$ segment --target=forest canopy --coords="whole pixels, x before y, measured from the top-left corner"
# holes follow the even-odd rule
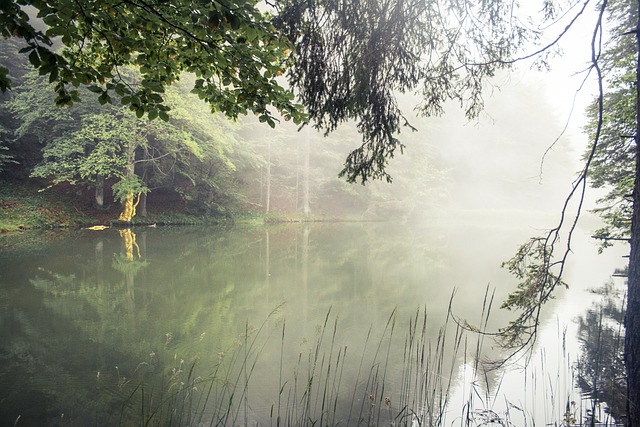
[[[39,1],[12,0],[1,2],[0,21],[3,36],[23,40],[20,52],[54,87],[57,105],[71,105],[80,99],[79,86],[86,86],[103,105],[117,99],[141,117],[169,119],[169,108],[162,94],[186,72],[197,76],[191,89],[214,110],[233,118],[252,112],[272,127],[281,119],[307,123],[329,132],[348,120],[356,121],[363,143],[348,155],[341,173],[349,182],[364,182],[375,178],[392,179],[386,170],[389,159],[405,148],[397,137],[403,127],[412,128],[397,102],[397,93],[418,92],[423,100],[417,108],[426,115],[441,114],[446,101],[457,100],[470,118],[476,116],[483,107],[483,83],[499,69],[511,66],[519,49],[539,38],[539,32],[521,19],[515,3],[496,1],[474,3],[449,0],[443,2],[403,1],[349,2],[289,0],[263,3],[255,0],[187,1],[162,1],[153,3],[141,1]],[[12,86],[7,67],[0,66],[0,89],[4,91]],[[127,65],[138,68],[141,76],[133,82],[122,74]],[[544,19],[555,17],[555,4],[544,1]]]

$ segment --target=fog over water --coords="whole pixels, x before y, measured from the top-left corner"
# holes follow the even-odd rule
[[[581,129],[585,124],[583,110],[591,98],[588,87],[576,95],[582,77],[569,74],[566,61],[559,71],[549,74],[533,73],[517,74],[498,80],[497,87],[486,99],[486,109],[478,120],[468,121],[456,106],[452,106],[444,117],[419,122],[429,135],[428,144],[437,154],[433,157],[447,169],[448,182],[439,212],[444,223],[467,225],[482,231],[475,235],[462,227],[452,250],[462,271],[451,276],[451,282],[461,288],[454,301],[453,310],[461,309],[469,299],[477,301],[483,297],[470,289],[486,284],[495,291],[493,319],[490,325],[498,328],[506,324],[510,314],[497,308],[518,282],[499,267],[530,237],[541,236],[559,223],[562,207],[583,164],[582,157],[589,141]],[[593,231],[601,226],[600,220],[590,212],[601,192],[587,188],[581,215],[571,245],[572,249],[564,276],[570,289],[557,289],[555,298],[544,309],[539,337],[534,351],[510,364],[504,374],[489,373],[489,385],[472,376],[472,364],[464,365],[455,397],[462,406],[469,404],[468,397],[478,393],[477,408],[489,406],[504,418],[508,413],[514,425],[540,425],[562,419],[570,401],[578,402],[571,410],[580,417],[585,415],[572,371],[581,348],[577,340],[577,318],[598,299],[593,290],[613,281],[615,288],[624,292],[625,282],[620,278],[612,278],[613,270],[627,265],[628,245],[618,244],[600,254],[598,242],[590,237]],[[578,196],[568,207],[568,223],[573,222],[579,200]],[[567,244],[568,229],[567,225],[561,231],[560,250]],[[510,245],[514,251],[504,251]]]
[[[358,137],[348,126],[326,140],[285,126],[271,134],[255,132],[256,149],[267,150],[281,189],[271,188],[274,209],[298,208],[298,172],[285,166],[299,165],[306,145],[310,146],[310,181],[323,188],[311,188],[311,212],[324,221],[256,226],[110,229],[101,232],[85,230],[32,234],[36,243],[26,249],[0,252],[0,339],[4,364],[0,372],[1,422],[12,423],[19,414],[27,425],[56,425],[62,412],[74,425],[102,417],[112,421],[125,407],[137,415],[138,405],[119,401],[122,396],[134,396],[139,378],[162,382],[195,359],[204,373],[243,346],[242,335],[263,328],[263,336],[251,353],[259,353],[241,420],[268,426],[283,391],[299,378],[303,385],[307,359],[322,331],[327,331],[322,363],[343,351],[351,357],[340,370],[341,387],[336,386],[337,418],[345,425],[349,410],[369,404],[363,392],[384,404],[379,390],[367,384],[361,373],[361,365],[385,366],[387,410],[401,410],[403,396],[403,341],[409,322],[418,311],[427,313],[426,335],[433,347],[450,313],[462,322],[481,326],[485,294],[494,296],[487,330],[495,331],[517,315],[498,308],[518,282],[500,264],[513,256],[519,245],[557,225],[562,206],[579,169],[586,140],[574,127],[563,136],[564,119],[538,80],[510,77],[495,80],[500,87],[486,98],[486,110],[477,121],[469,122],[453,104],[444,117],[411,120],[418,132],[402,132],[406,153],[390,161],[391,184],[380,182],[348,186],[336,178],[340,160],[334,152],[358,145]],[[461,351],[444,350],[446,367],[435,374],[453,382],[447,421],[459,421],[464,410],[493,408],[499,415],[511,410],[513,423],[526,419],[540,425],[561,419],[567,398],[581,400],[572,389],[570,367],[580,348],[575,339],[575,320],[595,299],[589,291],[608,281],[614,268],[624,265],[624,244],[598,255],[598,243],[589,237],[599,221],[585,210],[576,230],[565,276],[569,289],[561,289],[542,312],[540,335],[529,366],[520,358],[507,369],[471,377],[476,336],[468,333]],[[482,347],[482,358],[497,359],[506,354],[487,337]],[[266,189],[246,197],[262,209]],[[395,339],[388,338],[387,323],[393,312],[396,317]],[[426,409],[424,401],[408,403],[417,415]],[[376,347],[389,349],[386,366]],[[331,222],[347,211],[349,221]],[[593,207],[594,194],[588,192],[587,208]],[[456,326],[449,320],[450,339]],[[137,237],[137,250],[129,244]],[[563,229],[561,246],[568,237]]]
[[[563,84],[550,80],[547,85],[538,73],[533,79],[516,78],[487,100],[487,114],[475,124],[463,123],[463,118],[451,113],[441,120],[438,130],[452,138],[441,151],[452,170],[453,186],[450,204],[456,220],[465,215],[486,219],[486,226],[503,231],[509,228],[508,237],[519,236],[521,243],[527,238],[543,234],[558,223],[562,206],[582,165],[581,158],[588,143],[587,136],[581,132],[585,120],[581,110],[589,100],[588,88],[578,96],[575,111],[570,112],[578,78],[568,79],[556,98],[552,94]],[[598,254],[598,242],[589,236],[602,222],[588,210],[594,208],[599,192],[590,188],[586,190],[585,205],[571,244],[572,249],[564,277],[570,288],[556,290],[556,298],[545,307],[539,337],[534,351],[508,368],[504,376],[499,375],[490,386],[480,387],[488,395],[482,395],[485,401],[493,399],[495,412],[502,415],[509,414],[514,425],[539,424],[557,421],[566,413],[568,403],[577,402],[571,409],[580,421],[585,415],[585,407],[581,407],[580,392],[575,387],[574,367],[581,348],[577,340],[577,318],[599,298],[591,291],[612,280],[616,289],[625,291],[625,279],[612,278],[613,269],[623,267],[627,264],[628,246],[620,243]],[[462,402],[477,391],[478,384],[470,374],[473,370],[467,365],[462,383],[457,392]],[[471,265],[475,272],[491,271],[491,261]],[[491,253],[493,240],[475,244],[478,253],[484,249]],[[569,205],[569,222],[573,221],[578,200]],[[566,245],[568,226],[561,233],[560,245]],[[500,283],[488,272],[489,283]],[[516,280],[512,277],[504,282],[515,286]],[[600,418],[603,422],[608,417],[600,412]],[[495,292],[502,297],[502,288]],[[511,255],[502,253],[504,260]],[[450,119],[458,125],[449,125]]]

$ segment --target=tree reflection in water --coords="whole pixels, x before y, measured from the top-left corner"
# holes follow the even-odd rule
[[[123,274],[125,278],[126,292],[128,304],[128,313],[133,316],[135,309],[135,277],[141,269],[147,266],[148,262],[141,259],[140,249],[136,241],[136,235],[130,228],[119,230],[119,233],[123,240],[125,251],[114,255],[113,264],[113,268]]]
[[[141,258],[140,249],[136,241],[136,235],[130,228],[119,230],[119,235],[123,238],[125,249],[125,255],[127,260],[132,261],[134,260],[134,247],[136,250],[137,258]]]
[[[592,292],[602,296],[578,320],[578,336],[581,346],[581,352],[576,367],[577,383],[583,393],[583,397],[590,401],[590,406],[585,412],[581,425],[594,425],[599,422],[608,425],[615,425],[614,419],[620,421],[625,413],[626,377],[623,357],[624,337],[625,293],[616,286],[615,282],[611,281]]]

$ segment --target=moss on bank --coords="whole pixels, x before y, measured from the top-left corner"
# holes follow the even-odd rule
[[[226,218],[192,215],[183,212],[173,211],[154,213],[145,217],[134,217],[131,224],[120,223],[117,219],[119,214],[119,207],[115,206],[108,209],[96,209],[81,203],[78,199],[66,193],[52,190],[41,192],[38,188],[21,185],[13,185],[4,182],[0,189],[0,232],[4,233],[34,229],[58,229],[84,227],[95,225],[125,226],[132,225],[169,225],[186,224],[191,225],[216,223],[230,221]]]
[[[4,184],[0,190],[0,231],[4,232],[33,229],[67,228],[90,221],[83,213],[74,209],[72,204],[58,195],[54,198],[47,194],[38,192],[27,187],[17,187]]]

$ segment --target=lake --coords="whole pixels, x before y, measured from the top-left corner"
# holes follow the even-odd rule
[[[486,400],[469,396],[489,396],[491,409],[505,418],[503,392],[521,411],[511,409],[511,419],[522,416],[540,425],[563,416],[568,395],[580,396],[572,388],[571,372],[564,371],[578,352],[575,321],[596,298],[589,290],[609,281],[614,267],[624,266],[624,246],[597,255],[597,243],[590,239],[590,225],[577,231],[566,277],[570,290],[561,290],[544,311],[539,346],[526,370],[522,361],[474,379],[476,357],[496,360],[506,354],[490,340],[457,328],[456,323],[480,326],[493,294],[487,329],[496,330],[515,316],[498,307],[517,282],[500,264],[510,258],[521,243],[553,223],[553,217],[529,213],[504,214],[459,212],[433,216],[419,225],[389,222],[287,224],[266,226],[157,227],[53,232],[33,232],[1,237],[0,272],[0,425],[61,425],[299,425],[428,425],[433,422],[464,426],[464,414],[474,413],[477,423]],[[550,400],[543,373],[538,386],[522,387],[522,378],[537,378],[530,372],[540,359],[562,384],[549,384],[556,395]]]

